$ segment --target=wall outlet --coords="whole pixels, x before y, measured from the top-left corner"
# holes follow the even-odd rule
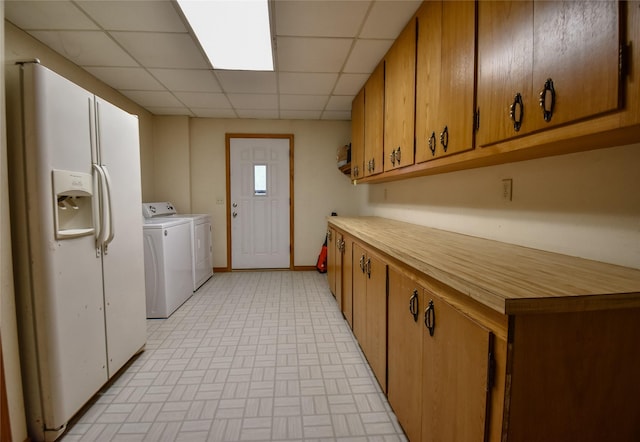
[[[503,179],[502,182],[502,199],[506,201],[512,201],[512,184],[513,180],[511,179]]]

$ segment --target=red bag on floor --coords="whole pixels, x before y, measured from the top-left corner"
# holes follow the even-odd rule
[[[325,273],[327,270],[327,238],[325,238],[325,241],[322,247],[317,262],[317,266],[316,264],[317,270],[321,273]]]

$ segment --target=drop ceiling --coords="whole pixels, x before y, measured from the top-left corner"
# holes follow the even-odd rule
[[[421,2],[393,0],[293,0],[271,0],[270,6],[274,47],[275,72],[232,71],[212,69],[174,2],[169,0],[12,1],[5,0],[6,19],[154,114],[220,118],[299,119],[349,120],[352,100]]]

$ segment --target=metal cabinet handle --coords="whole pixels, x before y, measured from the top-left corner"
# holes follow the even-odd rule
[[[393,166],[394,165],[395,167],[396,159],[396,150],[393,150],[390,154],[390,160]]]
[[[509,115],[513,123],[514,129],[517,133],[521,128],[524,111],[524,107],[521,93],[515,93],[514,100],[510,107],[510,111]]]
[[[396,150],[396,160],[399,165],[401,161],[401,148],[399,145],[398,148]]]
[[[366,264],[366,272],[369,279],[371,278],[371,260],[372,259],[368,258]]]
[[[445,153],[447,151],[449,138],[448,130],[448,126],[445,126],[443,131],[440,135],[440,142],[443,147]]]
[[[375,158],[372,158],[370,162],[371,162],[371,168],[370,172],[374,172],[375,170]]]
[[[359,261],[360,263],[360,268],[363,274],[365,271],[365,257],[366,256],[362,255]]]
[[[435,133],[433,130],[432,133],[428,140],[428,146],[432,154],[432,156],[435,156],[436,148],[436,140]]]
[[[540,93],[540,98],[539,102],[543,112],[543,117],[546,122],[550,122],[554,112],[556,94],[552,78],[548,78],[545,83],[543,89]]]
[[[430,300],[426,309],[424,313],[424,323],[426,327],[429,331],[430,336],[434,336],[435,324],[435,310],[433,300]]]
[[[410,296],[409,305],[409,310],[413,317],[415,323],[417,321],[419,313],[418,296],[418,292],[415,288],[411,297]]]

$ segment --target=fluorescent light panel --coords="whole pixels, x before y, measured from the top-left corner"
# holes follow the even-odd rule
[[[265,71],[273,71],[273,60],[269,19],[268,0],[176,0],[214,68],[219,69]]]

